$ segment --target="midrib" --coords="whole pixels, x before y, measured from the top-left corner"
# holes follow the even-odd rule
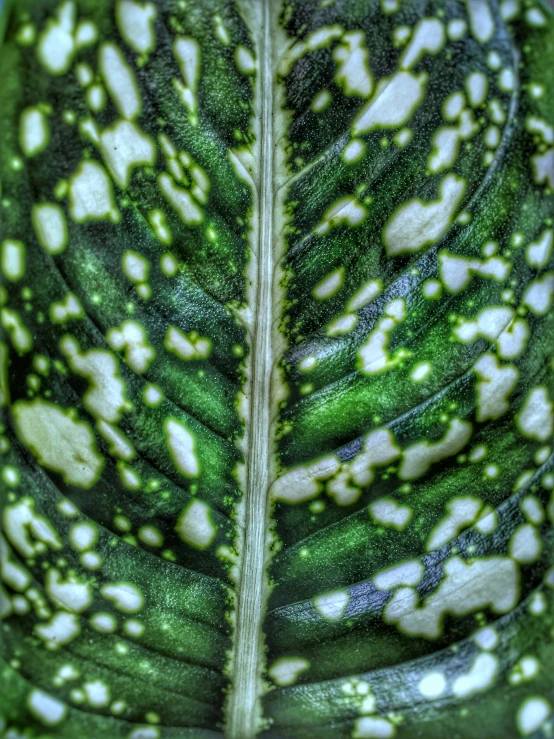
[[[273,405],[271,397],[273,298],[273,235],[274,213],[273,188],[274,177],[273,126],[273,76],[270,2],[265,0],[251,4],[257,9],[261,29],[258,35],[259,71],[256,93],[261,108],[257,152],[260,158],[258,183],[258,202],[257,253],[253,256],[257,264],[254,289],[253,324],[250,353],[250,386],[249,423],[246,465],[246,488],[244,492],[244,529],[235,616],[234,651],[232,662],[232,685],[226,725],[228,739],[252,739],[261,729],[261,710],[260,703],[263,644],[262,627],[266,596],[265,569],[267,557],[267,530],[268,492],[273,455],[273,447],[270,434]]]

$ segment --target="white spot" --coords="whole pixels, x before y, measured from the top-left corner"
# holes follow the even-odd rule
[[[45,585],[47,593],[53,602],[71,612],[76,613],[80,613],[87,609],[92,603],[92,593],[90,585],[80,582],[70,575],[65,581],[58,569],[52,568],[47,572]]]
[[[417,25],[410,41],[400,60],[400,68],[408,70],[413,68],[425,54],[437,55],[443,48],[446,40],[446,36],[444,26],[442,22],[436,18],[423,18]]]
[[[138,611],[143,607],[144,599],[142,594],[138,588],[131,584],[126,582],[119,582],[104,585],[101,589],[101,595],[106,599],[112,602],[117,609],[125,613],[134,613]]]
[[[417,251],[440,240],[451,225],[454,215],[464,195],[466,186],[465,181],[454,174],[449,174],[442,181],[439,187],[439,196],[438,200],[425,203],[417,198],[401,206],[391,218],[385,227],[383,235],[384,242],[389,256],[394,256],[405,253]]]
[[[539,441],[546,441],[551,437],[554,430],[554,406],[550,399],[547,389],[543,387],[536,387],[531,390],[527,396],[523,406],[516,418],[516,422],[519,429],[522,434],[527,437]]]
[[[459,698],[465,698],[476,693],[486,690],[492,686],[498,670],[498,660],[494,655],[484,653],[477,656],[474,661],[469,671],[465,674],[461,675],[454,681],[452,689],[455,696]]]
[[[522,303],[528,307],[534,315],[543,316],[547,314],[551,307],[554,296],[554,272],[546,273],[542,278],[534,280],[530,283],[525,292],[522,299]]]
[[[38,240],[42,247],[50,254],[56,255],[60,253],[65,249],[67,242],[67,227],[64,214],[60,206],[52,203],[44,203],[33,206],[32,214],[32,222]]]
[[[551,704],[544,698],[537,696],[528,698],[520,705],[517,715],[517,724],[519,732],[524,736],[528,736],[540,729],[551,713]]]
[[[110,347],[118,351],[124,351],[125,361],[135,373],[141,374],[147,371],[155,356],[155,351],[148,341],[148,338],[144,329],[141,324],[133,321],[125,321],[117,328],[110,329],[107,334],[107,340]]]
[[[457,453],[465,446],[471,437],[472,427],[469,422],[457,418],[450,421],[449,427],[443,438],[435,442],[424,441],[415,443],[404,450],[402,461],[398,475],[402,479],[409,480],[417,478],[425,474],[431,465]]]
[[[246,75],[252,75],[256,70],[256,65],[255,60],[250,50],[240,44],[235,51],[235,60],[237,68],[240,72]]]
[[[426,550],[430,551],[438,549],[445,545],[458,536],[460,532],[475,522],[482,507],[482,501],[468,496],[464,497],[455,498],[446,505],[447,514],[437,525],[433,530],[426,545]]]
[[[27,705],[29,709],[38,720],[43,724],[47,726],[53,726],[57,725],[63,721],[67,714],[67,706],[62,702],[39,689],[33,689],[27,699]]]
[[[521,524],[511,536],[509,546],[509,555],[520,564],[528,564],[538,560],[542,552],[543,547],[540,535],[536,527],[531,524]]]
[[[342,155],[345,162],[349,164],[360,160],[363,156],[365,152],[366,147],[364,142],[360,139],[352,139],[345,147]]]
[[[109,170],[118,186],[123,189],[128,187],[133,169],[140,166],[153,166],[156,155],[156,150],[153,142],[147,135],[143,134],[136,124],[123,120],[117,122],[112,126],[104,130],[100,136],[100,151]]]
[[[477,410],[477,419],[480,423],[486,420],[498,418],[507,412],[510,406],[509,397],[515,388],[519,377],[519,370],[514,365],[502,366],[494,354],[488,353],[483,355],[478,359],[473,368],[479,380],[476,384]]]
[[[478,107],[484,104],[489,90],[489,82],[487,76],[482,72],[471,72],[466,79],[465,84],[470,104],[474,107]]]
[[[495,28],[494,19],[489,4],[488,0],[467,0],[467,6],[471,30],[472,34],[480,43],[485,44],[492,38]]]
[[[152,51],[155,45],[155,37],[153,25],[157,12],[155,5],[149,2],[143,4],[134,0],[119,0],[116,6],[116,18],[118,29],[126,44],[130,46],[137,54],[146,54]]]
[[[84,683],[83,687],[86,697],[87,702],[92,706],[96,708],[103,707],[109,704],[110,700],[110,692],[107,686],[100,680],[93,681]]]
[[[374,279],[367,282],[352,296],[347,304],[347,311],[352,312],[356,311],[363,307],[381,294],[383,287],[381,279]]]
[[[319,482],[328,479],[337,473],[340,468],[340,463],[335,455],[329,455],[309,464],[299,466],[288,470],[275,481],[271,488],[271,495],[276,500],[282,500],[292,503],[304,502],[318,495],[321,488]]]
[[[19,438],[32,452],[37,458],[40,464],[61,474],[65,483],[88,489],[97,481],[103,467],[104,459],[97,452],[94,436],[87,424],[77,420],[75,413],[70,410],[65,410],[40,398],[30,402],[18,401],[12,407],[12,413]]]
[[[407,71],[399,71],[390,78],[381,80],[378,85],[371,100],[363,107],[354,120],[352,128],[354,136],[376,129],[385,128],[396,128],[406,124],[411,118],[423,100],[428,77],[424,72],[417,76]]]
[[[9,240],[4,240],[1,246],[1,259],[0,257],[2,271],[5,277],[10,281],[15,282],[21,279],[25,273],[25,247],[23,243],[19,241]]]
[[[497,647],[499,640],[497,632],[493,627],[488,626],[480,629],[475,634],[473,638],[478,647],[485,651],[491,651]]]
[[[50,135],[49,126],[45,114],[37,107],[25,109],[21,115],[20,124],[20,144],[24,154],[28,157],[33,157],[45,149],[48,143]]]
[[[396,729],[394,725],[386,719],[378,717],[366,716],[357,719],[354,728],[352,735],[353,739],[392,739],[396,734]]]
[[[353,196],[345,196],[334,203],[325,213],[321,222],[314,228],[314,232],[318,235],[323,236],[331,229],[343,224],[354,227],[362,223],[366,216],[366,208]]]
[[[304,671],[309,668],[309,662],[303,658],[297,657],[285,657],[279,659],[271,665],[268,671],[270,677],[274,683],[282,687],[292,685],[297,681],[300,674]]]
[[[182,513],[177,522],[176,530],[180,537],[189,545],[199,549],[206,549],[212,542],[216,534],[216,528],[212,522],[210,508],[206,503],[200,500],[194,500]]]
[[[390,334],[395,327],[406,318],[406,306],[403,298],[396,298],[384,306],[384,317],[380,319],[373,331],[368,336],[365,343],[361,345],[358,351],[358,368],[362,374],[371,375],[390,369],[398,364],[404,356],[404,352],[401,348],[391,356],[388,350]]]
[[[93,615],[90,620],[92,626],[96,630],[102,633],[113,633],[117,628],[117,622],[114,616],[108,613],[99,612]]]
[[[432,364],[428,362],[420,362],[414,366],[410,373],[410,376],[413,381],[418,383],[421,382],[427,378],[432,370]]]
[[[113,190],[111,181],[102,165],[94,161],[82,161],[75,174],[71,177],[69,189],[70,205],[70,213],[72,218],[79,223],[91,220],[100,220],[108,218],[113,222],[119,222],[120,214],[113,200]]]
[[[58,7],[55,17],[48,20],[44,31],[40,35],[37,46],[37,54],[40,61],[49,73],[53,75],[61,75],[67,72],[72,62],[75,49],[75,44],[73,35],[76,17],[76,3],[68,1],[63,3]]]
[[[318,596],[314,598],[314,606],[318,612],[325,620],[332,621],[338,621],[342,619],[346,610],[351,597],[348,592],[343,590],[338,590]]]
[[[392,498],[383,498],[368,505],[368,509],[372,518],[378,523],[394,528],[400,531],[406,527],[412,518],[412,509],[408,506],[404,506],[397,503]]]
[[[344,34],[340,42],[333,51],[333,58],[337,64],[337,71],[334,78],[337,85],[343,88],[345,96],[358,96],[365,99],[371,94],[373,87],[373,80],[369,64],[369,54],[365,42],[365,34],[361,31],[351,31]]]
[[[184,223],[188,225],[193,225],[201,223],[204,217],[202,211],[196,204],[188,191],[176,185],[172,177],[166,173],[161,173],[158,178],[158,182],[160,189],[167,200],[176,211]]]
[[[383,570],[374,577],[374,583],[376,588],[380,590],[392,590],[400,586],[410,586],[414,587],[418,585],[423,577],[424,573],[424,568],[421,562],[417,560],[411,560],[387,568]]]
[[[553,237],[554,233],[552,229],[547,229],[540,235],[537,241],[529,244],[526,250],[527,261],[530,266],[541,270],[548,262],[552,253],[553,241]]]
[[[419,682],[418,687],[419,691],[424,698],[431,700],[438,698],[445,692],[447,685],[444,674],[440,672],[435,672],[427,675]]]
[[[139,116],[142,110],[142,102],[135,76],[131,68],[127,63],[122,52],[115,44],[110,42],[103,45],[100,50],[99,57],[99,68],[109,93],[122,118],[132,120]]]
[[[35,626],[34,631],[40,639],[44,641],[47,648],[54,651],[72,642],[80,633],[79,618],[75,615],[60,611],[56,613],[50,621],[43,624],[39,624]]]

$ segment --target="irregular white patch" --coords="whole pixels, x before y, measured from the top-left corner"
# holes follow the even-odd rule
[[[97,429],[104,439],[108,442],[109,446],[108,450],[110,454],[124,460],[131,461],[135,456],[135,450],[132,444],[126,436],[114,425],[110,424],[103,420],[97,421]]]
[[[550,272],[545,274],[542,278],[532,281],[528,286],[522,298],[522,304],[528,307],[534,315],[543,316],[547,314],[551,307],[554,296],[554,272]]]
[[[366,305],[377,297],[382,292],[383,284],[380,279],[375,279],[367,282],[351,297],[346,307],[348,312],[353,312],[358,310]]]
[[[411,118],[423,100],[428,77],[425,72],[417,76],[407,71],[401,71],[396,73],[391,77],[380,81],[371,99],[362,109],[353,121],[352,129],[353,135],[357,136],[375,129],[388,128],[396,128],[406,124]]]
[[[519,595],[519,568],[511,557],[493,556],[485,558],[475,558],[468,563],[458,556],[453,556],[444,564],[444,577],[437,589],[425,599],[423,605],[419,608],[419,596],[414,589],[403,587],[398,589],[386,605],[384,617],[386,622],[395,624],[405,634],[433,639],[439,638],[442,631],[442,623],[445,615],[464,616],[489,606],[494,613],[502,614],[511,611],[517,603]]]
[[[2,272],[8,281],[17,282],[25,275],[25,247],[23,243],[19,241],[9,240],[4,240],[1,246],[1,254],[0,261]]]
[[[529,244],[526,250],[526,254],[528,265],[537,269],[541,269],[547,264],[551,257],[554,238],[554,233],[552,229],[547,229],[542,232],[537,241]]]
[[[68,234],[65,216],[61,208],[57,204],[49,203],[44,203],[33,206],[32,215],[32,222],[38,240],[42,247],[50,254],[56,255],[62,252],[66,248]]]
[[[547,389],[543,387],[536,387],[529,392],[523,405],[520,411],[516,417],[516,422],[519,429],[522,434],[527,437],[539,441],[546,441],[551,437],[554,430],[554,405],[551,401]]]
[[[116,20],[119,31],[125,43],[129,46],[138,54],[146,54],[151,52],[155,45],[155,35],[153,26],[157,13],[155,5],[149,2],[143,4],[134,0],[118,0],[116,7]]]
[[[161,192],[170,204],[176,211],[183,222],[187,225],[195,225],[201,223],[204,217],[202,211],[196,204],[188,191],[176,185],[172,177],[166,173],[161,173],[158,178],[158,182]]]
[[[76,172],[70,179],[69,192],[71,217],[78,223],[94,220],[108,219],[115,223],[120,220],[120,214],[114,202],[112,183],[105,170],[97,161],[82,161]]]
[[[439,187],[439,196],[438,200],[425,203],[417,198],[401,206],[393,215],[384,228],[383,237],[388,256],[394,256],[405,253],[417,251],[440,240],[450,226],[456,211],[464,195],[466,187],[465,181],[454,174],[449,174],[442,181]]]
[[[401,298],[396,298],[385,305],[384,314],[366,340],[359,348],[357,365],[360,372],[367,375],[371,375],[390,369],[398,364],[405,355],[404,350],[400,349],[396,351],[394,355],[390,355],[388,349],[390,334],[395,327],[405,319],[406,315],[405,301]]]
[[[67,706],[62,702],[39,689],[33,689],[27,699],[27,706],[31,712],[43,725],[50,726],[56,726],[64,720],[67,714]]]
[[[317,596],[313,599],[314,606],[317,611],[325,620],[332,621],[338,621],[342,619],[349,603],[350,597],[348,591],[342,590],[338,590]]]
[[[450,254],[446,251],[441,251],[439,255],[439,266],[441,279],[448,290],[455,294],[459,293],[469,285],[473,276],[492,278],[498,282],[503,282],[508,278],[512,267],[511,263],[500,257],[492,256],[485,260],[466,258],[462,256]]]
[[[554,142],[554,127],[548,123],[543,119],[533,116],[529,116],[526,120],[526,128],[530,133],[534,133],[539,135],[544,143],[552,145]]]
[[[367,213],[365,207],[353,196],[346,196],[336,201],[325,213],[322,220],[314,229],[314,233],[321,236],[326,234],[330,230],[343,224],[354,227],[363,222]]]
[[[33,339],[31,334],[25,325],[19,313],[3,307],[0,313],[1,325],[6,330],[15,349],[20,353],[27,353],[32,347],[33,343]],[[3,343],[2,346],[0,357],[2,361],[2,395],[4,402],[8,395],[7,384],[4,380],[7,370],[7,352]]]
[[[304,671],[309,668],[309,663],[306,659],[298,657],[285,657],[279,659],[272,664],[268,671],[269,676],[276,685],[283,687],[291,685],[297,682],[299,675]]]
[[[117,328],[113,328],[108,331],[107,338],[108,343],[112,349],[119,351],[124,351],[125,361],[135,373],[141,374],[147,371],[151,363],[155,357],[155,349],[148,343],[148,338],[144,329],[141,324],[133,321],[125,321]]]
[[[339,471],[341,465],[336,455],[328,455],[312,463],[292,468],[283,473],[271,486],[271,494],[273,499],[286,501],[292,503],[303,502],[317,496],[321,489],[320,481],[329,479]]]
[[[437,525],[433,530],[427,542],[426,551],[432,551],[440,548],[454,539],[459,535],[461,531],[475,522],[482,508],[482,500],[475,498],[467,496],[455,498],[446,505],[447,514]]]
[[[494,19],[492,13],[488,0],[467,0],[467,6],[471,31],[476,40],[483,44],[487,43],[493,36],[495,29]]]
[[[198,549],[206,549],[212,542],[215,537],[217,530],[212,521],[210,508],[206,503],[200,500],[193,500],[182,513],[179,518],[175,529],[184,542]]]
[[[83,318],[85,315],[83,308],[78,298],[72,293],[67,293],[65,297],[62,301],[54,302],[51,304],[49,312],[52,323],[64,323],[69,320]]]
[[[65,335],[60,342],[60,350],[65,357],[72,371],[88,380],[90,385],[83,397],[84,405],[93,415],[110,423],[118,423],[124,411],[128,409],[125,384],[119,375],[117,360],[110,351],[99,349],[92,349],[82,353],[78,342],[72,337]]]
[[[99,54],[99,68],[109,93],[122,118],[132,120],[138,117],[142,110],[142,102],[139,90],[133,70],[127,63],[121,50],[113,43],[109,42],[102,45]]]
[[[12,414],[18,435],[27,448],[37,457],[39,464],[61,474],[65,483],[88,489],[94,485],[101,473],[105,460],[97,451],[94,436],[87,424],[78,420],[75,412],[63,409],[51,403],[38,398],[32,402],[18,401],[12,406]]]
[[[173,53],[179,67],[184,83],[174,79],[174,86],[180,97],[183,103],[188,110],[192,117],[192,121],[195,121],[195,114],[197,106],[196,94],[200,71],[201,56],[200,47],[197,41],[190,37],[178,37],[173,44]]]
[[[150,137],[143,133],[136,124],[122,119],[100,133],[100,150],[105,163],[118,186],[123,189],[128,187],[133,169],[140,166],[153,166],[156,155],[156,148]]]
[[[108,687],[100,680],[94,681],[83,683],[83,689],[85,693],[87,702],[92,706],[96,708],[107,706],[110,701],[110,692]]]
[[[55,17],[48,20],[44,29],[39,38],[37,45],[37,55],[41,63],[50,74],[58,76],[67,72],[72,62],[75,50],[75,43],[73,35],[76,18],[76,3],[68,0],[60,5],[57,9]]]
[[[481,422],[491,419],[497,419],[508,411],[510,406],[509,397],[515,388],[519,377],[519,371],[514,365],[502,366],[494,354],[486,353],[479,358],[475,364],[473,369],[479,380],[476,384],[477,414],[477,420]]]
[[[364,31],[351,31],[344,34],[340,42],[333,51],[333,58],[337,64],[337,70],[334,78],[337,85],[342,88],[345,96],[358,96],[365,99],[371,94],[373,87],[373,79],[369,64],[369,53],[367,49]]]
[[[529,523],[525,523],[520,525],[511,536],[509,546],[509,555],[520,564],[529,564],[539,559],[543,549],[542,541],[539,533],[535,526]]]
[[[432,140],[433,148],[428,160],[428,164],[429,168],[432,173],[438,173],[453,166],[458,156],[461,142],[468,140],[474,136],[479,130],[479,126],[474,119],[473,112],[469,110],[465,110],[461,113],[458,126],[452,127],[443,127],[438,129]]]
[[[493,684],[498,672],[498,659],[491,654],[483,653],[476,657],[470,669],[467,673],[457,677],[453,684],[452,689],[455,696],[459,698],[466,698],[476,693],[489,689]]]
[[[528,698],[520,705],[517,715],[517,724],[519,732],[524,736],[532,734],[540,728],[551,714],[552,709],[549,701],[542,697],[538,696]]]
[[[211,341],[204,337],[200,337],[194,331],[187,335],[177,328],[172,326],[167,331],[164,343],[165,348],[170,351],[183,360],[201,359],[205,359],[210,355],[211,349]]]
[[[50,131],[47,118],[43,111],[36,107],[32,107],[24,110],[20,119],[20,144],[24,154],[28,157],[33,157],[43,151],[47,145],[50,137]]]
[[[459,452],[469,441],[472,431],[472,425],[468,422],[457,418],[450,421],[448,429],[443,438],[435,442],[422,441],[414,444],[404,450],[402,461],[398,475],[401,479],[408,480],[415,479],[425,474],[432,464],[436,463]]]
[[[444,25],[438,18],[425,18],[420,20],[415,29],[408,45],[401,57],[399,65],[401,69],[409,70],[415,66],[425,54],[436,55],[442,50],[446,41],[446,37]]]
[[[101,595],[107,600],[111,601],[118,610],[125,613],[136,613],[143,607],[144,603],[143,595],[137,587],[127,582],[118,582],[116,583],[110,583],[103,586],[100,591]]]
[[[409,586],[416,587],[421,581],[424,574],[424,565],[418,560],[411,560],[387,568],[374,576],[374,583],[376,588],[380,590],[392,590],[400,586]]]
[[[540,663],[535,657],[527,655],[521,658],[514,666],[511,671],[508,679],[511,685],[515,685],[532,680],[540,673]]]
[[[382,498],[368,505],[368,509],[372,518],[378,523],[394,528],[400,531],[406,527],[412,518],[413,512],[409,506],[404,506],[397,503],[392,498]]]
[[[506,359],[512,359],[518,356],[524,349],[529,335],[529,328],[527,322],[523,319],[515,318],[515,310],[506,306],[491,306],[482,310],[474,320],[464,320],[453,331],[454,337],[464,343],[470,343],[481,337],[497,344],[499,357]]]
[[[422,678],[418,685],[418,690],[424,698],[431,700],[438,698],[445,692],[447,685],[446,678],[442,672],[435,672],[429,674]]]
[[[74,577],[70,575],[65,580],[57,569],[53,568],[47,572],[45,584],[46,591],[53,602],[65,609],[73,613],[80,613],[86,610],[91,604],[93,599],[91,586],[80,582]]]
[[[44,641],[47,648],[54,651],[70,643],[77,638],[80,632],[80,628],[78,616],[60,611],[55,614],[51,620],[45,623],[39,623],[34,628],[34,632],[40,639]]]
[[[531,157],[535,180],[539,184],[545,184],[554,189],[554,149],[550,148],[545,152]]]

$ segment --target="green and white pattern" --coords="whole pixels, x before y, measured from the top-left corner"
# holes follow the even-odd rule
[[[6,739],[216,739],[408,739],[553,737],[554,728],[554,17],[537,0],[17,0],[0,10],[0,301],[1,605],[0,735]]]

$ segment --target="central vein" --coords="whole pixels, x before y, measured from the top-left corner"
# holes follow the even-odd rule
[[[252,244],[257,251],[252,262],[255,267],[254,288],[251,294],[254,300],[250,358],[248,438],[246,468],[246,489],[244,495],[244,534],[237,596],[234,653],[232,664],[232,691],[228,705],[227,736],[231,739],[250,739],[260,731],[261,714],[260,699],[262,679],[263,632],[262,628],[267,592],[266,568],[268,549],[268,490],[274,466],[274,459],[271,429],[275,403],[271,390],[273,359],[272,345],[274,257],[273,250],[274,201],[273,190],[274,175],[273,126],[273,69],[270,2],[257,3],[260,33],[258,38],[259,68],[257,92],[260,115],[257,152],[259,163],[256,190],[257,244]]]

